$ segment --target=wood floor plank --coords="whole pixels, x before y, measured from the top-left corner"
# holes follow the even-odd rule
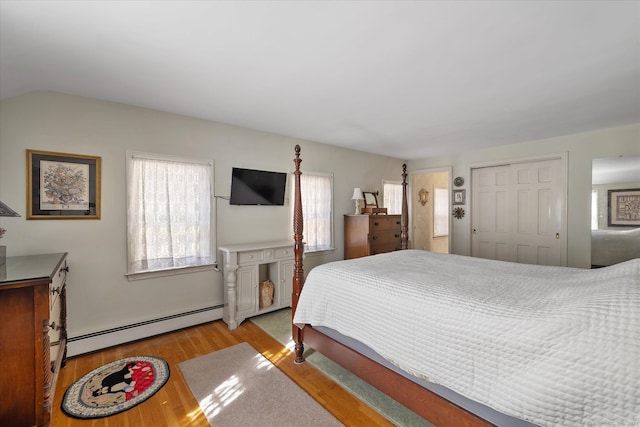
[[[224,322],[219,320],[96,352],[69,359],[65,368],[60,371],[55,394],[51,426],[56,427],[196,427],[208,427],[209,424],[183,378],[178,366],[181,362],[243,342],[248,342],[342,422],[348,426],[394,426],[388,420],[308,363],[296,366],[293,355],[287,348],[250,321],[243,322],[236,330],[230,331]],[[64,414],[60,408],[64,392],[74,381],[89,371],[108,362],[122,358],[144,355],[160,357],[168,362],[171,373],[168,383],[151,398],[134,408],[107,418],[91,420],[74,419]]]

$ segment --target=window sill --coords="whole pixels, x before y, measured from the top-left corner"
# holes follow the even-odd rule
[[[133,281],[149,279],[191,273],[214,270],[215,271],[219,271],[217,263],[204,265],[181,267],[159,270],[130,273],[125,274],[129,281]]]
[[[308,249],[305,246],[304,251],[304,255],[312,255],[310,256],[316,255],[320,255],[326,253],[331,253],[335,252],[335,248],[331,247],[332,248],[316,249],[312,250]]]

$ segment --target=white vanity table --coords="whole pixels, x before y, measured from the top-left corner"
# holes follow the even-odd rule
[[[249,317],[291,306],[292,298],[292,287],[294,260],[293,241],[279,241],[243,244],[219,247],[223,258],[224,301],[223,319],[228,325],[229,329],[235,329],[244,320]],[[259,308],[259,282],[269,279],[274,285],[273,305],[263,308]]]

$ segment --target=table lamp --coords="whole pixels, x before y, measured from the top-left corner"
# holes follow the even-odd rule
[[[20,217],[20,215],[16,212],[10,208],[4,203],[0,200],[0,217]],[[0,265],[4,265],[6,261],[6,246],[0,245]],[[6,229],[0,227],[0,240],[6,231]]]
[[[355,200],[355,213],[356,215],[360,214],[360,200],[364,200],[363,194],[360,188],[354,188],[353,197],[352,195],[352,200]]]

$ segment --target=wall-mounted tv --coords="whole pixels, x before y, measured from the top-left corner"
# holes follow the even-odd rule
[[[232,168],[232,176],[230,200],[230,205],[272,205],[279,206],[284,205],[284,199],[286,187],[286,173],[236,168]]]

